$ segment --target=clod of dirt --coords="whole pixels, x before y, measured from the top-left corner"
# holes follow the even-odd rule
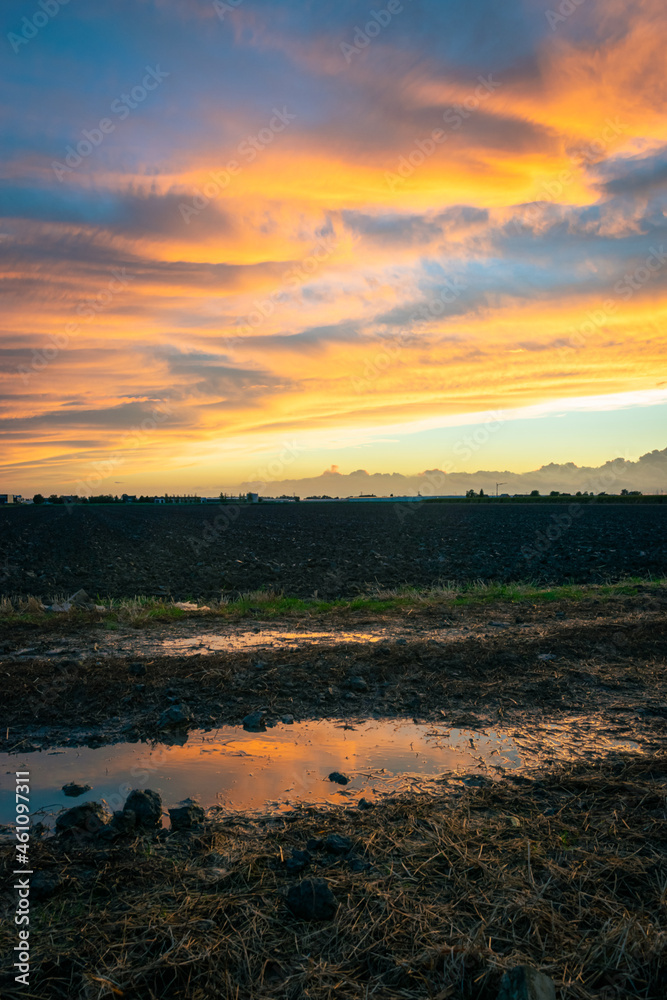
[[[188,804],[180,807],[169,809],[169,813],[172,831],[189,830],[204,823],[205,815],[204,810],[199,804]]]
[[[248,714],[242,719],[243,728],[248,731],[255,732],[263,731],[266,728],[265,723],[265,713],[260,710]]]
[[[348,854],[352,848],[352,841],[347,837],[337,834],[329,834],[324,842],[324,847],[327,852],[332,854],[339,855]]]
[[[336,771],[332,771],[328,776],[328,780],[341,785],[345,785],[349,783],[350,779],[345,775]]]
[[[123,808],[124,813],[131,810],[135,813],[137,827],[148,829],[154,828],[160,825],[162,817],[162,800],[158,793],[150,789],[134,790],[130,792]]]
[[[93,802],[83,803],[68,810],[56,818],[56,832],[61,835],[75,833],[81,833],[93,835],[99,832],[111,819],[111,813],[105,802],[101,800],[100,802]]]
[[[66,796],[73,797],[77,797],[93,789],[92,786],[88,784],[83,785],[75,782],[68,782],[61,789]]]
[[[180,705],[172,705],[163,711],[159,717],[158,724],[159,728],[166,728],[170,726],[175,726],[187,724],[191,718],[191,714],[185,706]]]
[[[363,677],[359,676],[355,676],[350,678],[348,682],[348,686],[351,690],[359,692],[363,692],[368,691],[368,683]]]
[[[498,1000],[556,1000],[555,986],[552,980],[544,974],[529,966],[517,966],[506,973],[501,981],[501,987],[498,996]]]
[[[337,909],[337,904],[329,885],[325,880],[317,879],[313,880],[306,880],[289,888],[286,901],[287,905],[294,916],[300,919],[311,921],[319,921],[332,919]]]

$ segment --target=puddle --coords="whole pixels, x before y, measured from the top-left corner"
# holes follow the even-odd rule
[[[129,789],[151,787],[161,794],[165,809],[189,797],[205,806],[244,811],[285,809],[298,802],[352,804],[362,796],[372,800],[402,791],[435,788],[434,780],[444,773],[494,775],[566,759],[587,759],[608,753],[612,749],[637,750],[638,744],[629,739],[608,739],[586,719],[574,718],[545,726],[529,735],[490,730],[479,732],[405,721],[373,720],[353,724],[320,720],[277,726],[257,734],[235,727],[191,732],[183,745],[128,743],[96,748],[67,748],[25,753],[0,754],[0,824],[10,823],[14,817],[15,770],[30,771],[31,815],[51,824],[55,813],[74,804],[104,798],[112,809],[121,808]],[[93,785],[93,790],[77,798],[67,798],[60,789],[70,780]],[[351,778],[345,787],[327,780],[333,770]]]

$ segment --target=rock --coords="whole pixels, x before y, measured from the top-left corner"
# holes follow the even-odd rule
[[[129,664],[128,669],[128,674],[134,676],[144,676],[146,673],[146,667],[144,663],[140,662],[134,662]]]
[[[47,899],[54,895],[63,884],[64,880],[61,874],[44,872],[37,872],[30,878],[30,893],[32,899],[39,902]]]
[[[133,834],[136,828],[136,813],[131,809],[122,809],[114,812],[113,817],[109,825],[111,830],[118,836],[125,836]]]
[[[257,732],[265,730],[265,712],[260,710],[247,714],[242,721],[243,727],[246,731]]]
[[[498,1000],[556,1000],[555,986],[552,980],[544,974],[529,966],[523,965],[508,971],[502,978]]]
[[[281,719],[282,723],[286,725],[290,725],[294,723],[294,716],[290,714],[286,714]]]
[[[93,789],[89,784],[82,785],[75,782],[68,782],[61,789],[66,796],[77,797]]]
[[[133,811],[135,814],[137,827],[147,829],[153,829],[161,825],[162,815],[162,800],[158,793],[150,789],[142,790],[132,790],[128,796],[123,808],[123,812]]]
[[[291,858],[286,861],[286,869],[291,874],[296,874],[301,872],[309,865],[312,860],[312,856],[308,850],[301,850],[293,849]]]
[[[350,779],[345,775],[336,771],[332,771],[328,776],[328,780],[341,785],[345,785],[349,783]]]
[[[557,658],[556,655],[549,653],[541,653],[536,656],[541,661],[547,662],[555,660]]]
[[[352,848],[352,841],[347,837],[337,834],[329,834],[324,841],[324,848],[329,853],[337,855],[343,855],[349,853]]]
[[[371,866],[369,862],[367,862],[360,858],[355,857],[348,860],[349,869],[353,872],[357,873],[370,870]]]
[[[86,802],[71,808],[56,818],[56,832],[61,835],[73,833],[84,833],[92,836],[104,828],[111,818],[111,813],[105,801],[101,800],[100,802]]]
[[[368,691],[368,683],[363,677],[359,676],[354,676],[349,679],[347,683],[349,688],[354,691],[361,692]]]
[[[363,810],[367,810],[375,808],[375,803],[372,802],[363,797],[358,801],[358,808]]]
[[[94,604],[85,590],[81,589],[69,598],[69,604],[74,607],[90,610],[94,609],[95,605]]]
[[[319,921],[332,919],[336,911],[338,905],[326,880],[316,879],[302,881],[288,890],[286,901],[291,912],[297,918],[309,921]]]
[[[204,809],[198,804],[193,803],[175,808],[169,809],[169,813],[172,831],[189,830],[204,823],[205,816]]]
[[[173,726],[185,725],[190,721],[191,715],[189,711],[185,706],[180,705],[172,705],[163,711],[159,717],[158,724],[159,728],[166,728]]]
[[[63,612],[69,612],[71,609],[71,604],[68,602],[63,602],[61,603],[54,603],[45,607],[45,611],[65,613]]]

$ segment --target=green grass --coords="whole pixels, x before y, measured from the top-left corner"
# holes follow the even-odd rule
[[[630,578],[616,583],[581,585],[570,583],[549,587],[540,586],[534,583],[451,583],[423,589],[409,587],[378,591],[348,599],[296,598],[266,589],[244,594],[234,599],[221,598],[198,607],[204,610],[178,608],[171,599],[138,596],[122,599],[105,599],[98,595],[95,600],[105,610],[94,613],[75,609],[65,613],[47,613],[35,598],[0,598],[0,624],[84,623],[99,619],[110,629],[122,622],[136,625],[196,618],[220,618],[233,621],[251,617],[271,620],[350,616],[359,614],[389,615],[421,610],[497,605],[532,605],[554,603],[576,603],[593,600],[605,601],[642,594],[658,596],[667,593],[667,581]]]

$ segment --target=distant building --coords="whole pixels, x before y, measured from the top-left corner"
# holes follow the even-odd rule
[[[259,493],[247,492],[246,497],[247,501],[251,503],[259,503]]]
[[[0,494],[0,504],[10,504],[19,501],[21,497],[16,497],[12,494]]]

